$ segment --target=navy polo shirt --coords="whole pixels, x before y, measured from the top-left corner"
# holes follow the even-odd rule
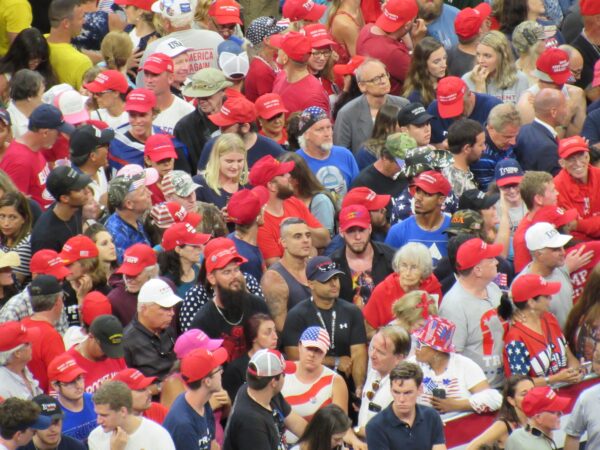
[[[369,421],[366,427],[367,443],[369,448],[380,450],[410,449],[415,450],[429,450],[435,445],[445,444],[442,420],[436,410],[431,407],[417,404],[415,421],[411,427],[396,416],[392,409],[393,403]]]

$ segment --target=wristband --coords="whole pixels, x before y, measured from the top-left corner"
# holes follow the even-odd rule
[[[547,386],[550,386],[550,380],[548,376],[545,376],[544,379]]]
[[[339,362],[340,362],[340,358],[339,357],[335,357],[334,366],[334,370],[336,371],[338,370]]]

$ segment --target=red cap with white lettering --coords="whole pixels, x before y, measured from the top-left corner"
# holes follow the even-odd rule
[[[139,243],[133,245],[124,251],[123,264],[117,269],[116,273],[122,274],[133,277],[138,275],[147,267],[152,266],[157,264],[157,258],[156,254],[152,248],[146,244]]]

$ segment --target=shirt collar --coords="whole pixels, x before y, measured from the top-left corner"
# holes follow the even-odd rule
[[[549,131],[555,139],[558,135],[555,129],[545,122],[536,117],[534,120],[534,121],[538,123]]]

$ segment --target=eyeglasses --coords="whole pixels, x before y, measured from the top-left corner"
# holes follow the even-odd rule
[[[372,382],[371,386],[371,390],[367,391],[365,394],[368,400],[373,400],[377,392],[380,388],[381,384],[380,380],[376,380]]]
[[[386,72],[386,73],[378,75],[368,80],[364,80],[360,82],[362,83],[369,84],[381,84],[389,79],[389,73]]]
[[[224,369],[220,366],[218,368],[214,370],[206,376],[209,377],[209,378],[222,372],[223,372]]]
[[[332,52],[331,48],[326,50],[315,50],[311,52],[311,56],[315,57],[316,58],[323,57],[327,58],[331,56]]]
[[[399,269],[399,271],[406,272],[418,271],[419,269],[419,267],[418,266],[414,264],[400,263],[398,267]]]

